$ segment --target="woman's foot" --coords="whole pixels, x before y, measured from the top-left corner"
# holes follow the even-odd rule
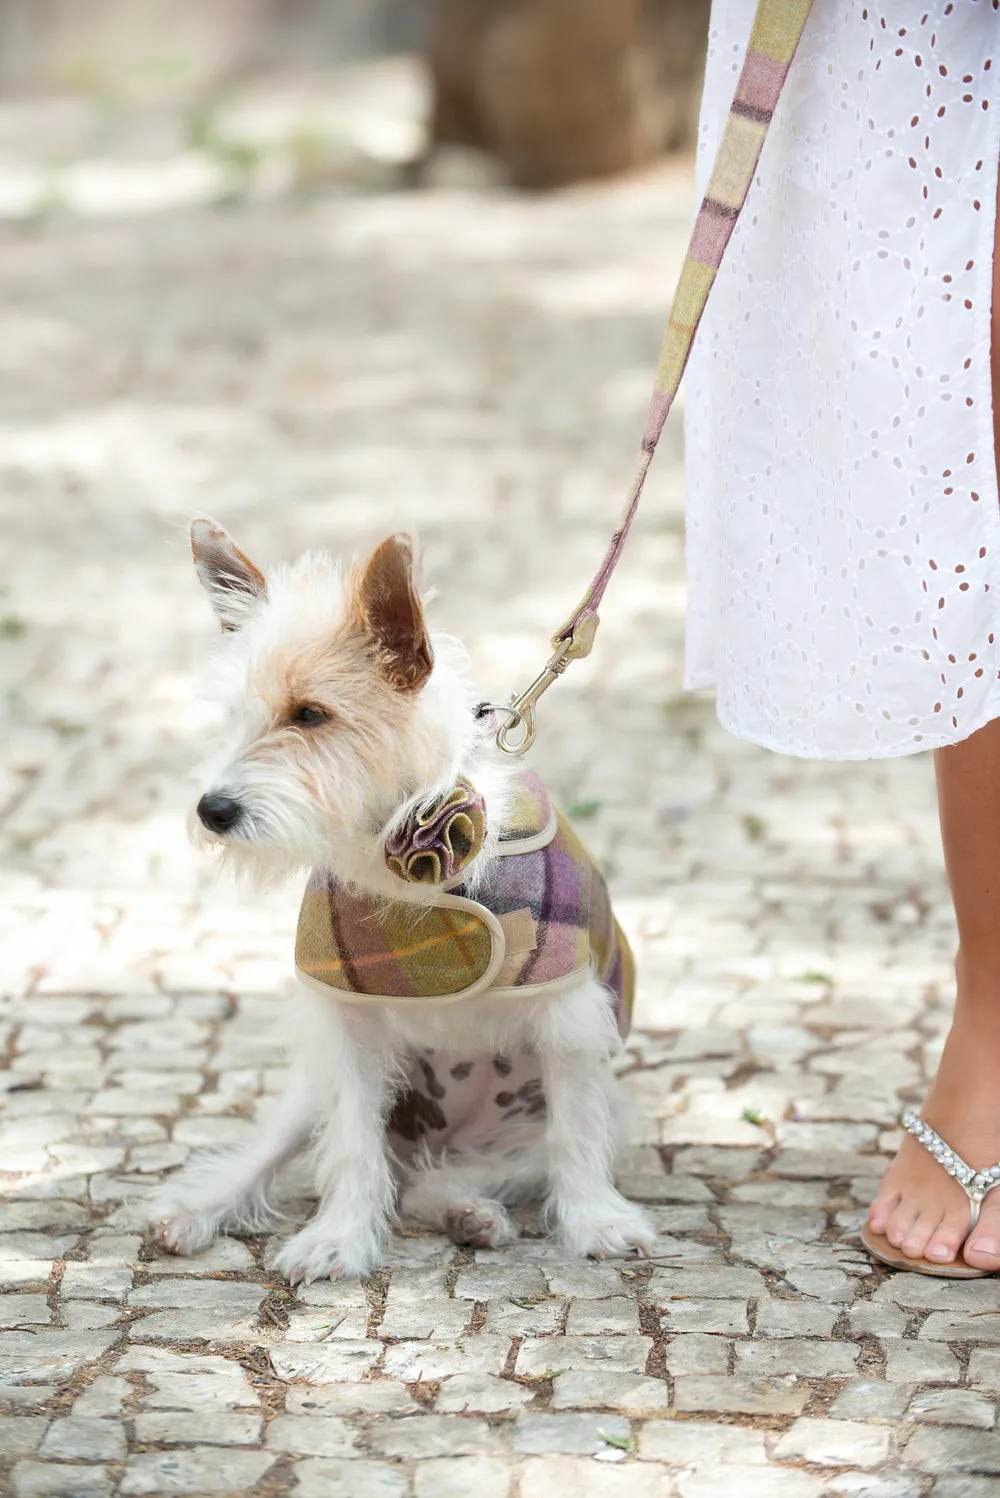
[[[907,1256],[944,1264],[961,1257],[971,1266],[986,1270],[1000,1270],[1000,1189],[985,1198],[978,1227],[969,1235],[969,1201],[962,1189],[915,1139],[907,1135],[887,1172],[868,1216],[871,1231],[883,1234]],[[920,1115],[975,1169],[982,1169],[1000,1162],[1000,1021],[986,1010],[963,1004],[960,999],[936,1077]]]

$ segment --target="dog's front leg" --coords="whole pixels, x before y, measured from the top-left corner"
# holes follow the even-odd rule
[[[308,1037],[311,1092],[321,1100],[322,1110],[313,1149],[313,1161],[320,1206],[314,1218],[284,1246],[274,1262],[293,1284],[344,1274],[364,1276],[380,1266],[385,1252],[395,1205],[395,1183],[386,1145],[386,1117],[395,1078],[394,1060],[377,1011],[321,1000],[320,1022]]]
[[[181,1254],[197,1254],[221,1232],[260,1232],[272,1225],[278,1214],[270,1202],[270,1187],[279,1168],[305,1147],[310,1137],[316,1112],[301,1068],[293,1068],[284,1092],[247,1143],[234,1149],[201,1153],[164,1184],[151,1204],[151,1227],[170,1251]]]
[[[540,1020],[538,1042],[547,1107],[546,1141],[549,1184],[545,1213],[552,1219],[560,1240],[574,1252],[599,1258],[632,1250],[650,1252],[657,1236],[647,1214],[620,1194],[613,1184],[618,1140],[612,1098],[615,1083],[607,1062],[617,1040],[605,991],[590,978],[581,987],[548,1002]]]

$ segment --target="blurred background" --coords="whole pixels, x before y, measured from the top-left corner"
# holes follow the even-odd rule
[[[221,170],[223,185],[233,190],[352,180],[385,181],[393,168],[425,169],[443,145],[472,147],[493,156],[503,177],[521,186],[548,187],[640,166],[692,142],[708,20],[708,0],[517,0],[176,0],[8,0],[0,12],[0,87],[7,96],[60,94],[98,105],[107,144],[135,108],[171,105],[182,112],[182,144]],[[68,157],[89,142],[65,136],[61,146]],[[52,171],[73,162],[48,159]]]
[[[694,126],[708,19],[706,0],[0,0],[0,1026],[3,1183],[15,1200],[0,1229],[70,1225],[68,1238],[14,1232],[25,1281],[41,1280],[79,1232],[139,1234],[145,1194],[195,1148],[242,1139],[261,1100],[281,1086],[298,889],[242,890],[187,844],[185,821],[217,718],[201,694],[202,668],[220,636],[191,565],[187,531],[193,514],[214,515],[260,565],[318,546],[352,556],[397,528],[418,534],[435,626],[462,637],[483,696],[498,701],[530,682],[603,553],[634,466],[664,324],[692,222]],[[858,1224],[897,1134],[899,1099],[922,1096],[948,1019],[954,937],[926,756],[856,765],[787,760],[724,735],[709,697],[684,695],[683,393],[664,431],[632,539],[605,599],[597,648],[545,697],[533,761],[604,864],[638,961],[637,1027],[620,1062],[635,1111],[627,1189],[672,1204],[721,1201],[737,1258],[784,1272],[813,1299],[826,1339],[858,1261],[838,1236]],[[952,1353],[894,1377],[964,1377]],[[704,1243],[675,1240],[693,1262],[721,1251],[716,1227]],[[128,1285],[137,1236],[85,1250],[123,1254]],[[61,1363],[65,1371],[97,1355],[92,1339]],[[256,1306],[255,1268],[248,1287],[219,1286]],[[882,1369],[866,1335],[859,1368]],[[723,1360],[669,1366],[724,1371]],[[193,1311],[179,1336],[204,1330]],[[118,1306],[79,1309],[112,1320]]]
[[[84,993],[129,1013],[221,991],[240,1025],[234,1072],[184,1106],[234,1129],[279,1072],[280,993],[289,987],[296,892],[240,892],[188,847],[183,824],[215,715],[200,695],[200,671],[218,636],[190,564],[186,526],[196,513],[215,515],[260,564],[318,545],[353,555],[397,527],[418,533],[437,624],[464,639],[484,696],[501,700],[530,681],[607,545],[638,448],[663,326],[691,224],[694,131],[708,18],[704,0],[6,0],[0,3],[0,639],[4,721],[0,759],[0,854],[5,870],[4,982],[16,1002]],[[724,736],[708,699],[681,693],[684,616],[682,395],[661,442],[633,540],[606,598],[597,649],[546,697],[534,760],[606,866],[640,963],[639,1025],[652,1032],[721,1025],[739,1077],[634,1075],[641,1139],[658,1140],[665,1109],[683,1141],[748,1146],[757,1138],[745,1108],[788,1118],[827,1083],[794,1067],[840,1027],[908,1026],[926,1003],[947,1014],[952,935],[926,760],[851,766],[785,760]],[[56,1089],[115,1074],[115,1054],[33,1036],[11,1064]],[[891,1140],[895,1084],[851,1052],[867,1140]],[[654,1055],[640,1033],[629,1056]]]
[[[152,0],[7,0],[0,8],[0,217],[3,305],[0,351],[0,501],[11,562],[4,579],[2,643],[9,722],[5,835],[25,892],[47,883],[84,892],[80,919],[87,926],[93,890],[155,900],[158,883],[199,889],[213,878],[183,841],[191,774],[211,712],[198,698],[198,669],[214,638],[208,612],[190,574],[185,529],[192,513],[213,513],[263,562],[315,545],[354,553],[396,526],[418,532],[441,623],[466,639],[486,692],[504,697],[539,668],[549,639],[601,556],[634,461],[664,320],[690,220],[692,152],[709,16],[705,0]],[[681,421],[674,418],[650,489],[645,537],[626,562],[595,661],[580,666],[551,713],[552,771],[571,803],[610,814],[601,834],[610,858],[622,828],[591,786],[594,705],[615,700],[634,731],[619,793],[626,823],[635,768],[646,752],[677,757],[660,735],[662,705],[678,696],[681,617]],[[656,794],[669,809],[687,795],[669,779]]]

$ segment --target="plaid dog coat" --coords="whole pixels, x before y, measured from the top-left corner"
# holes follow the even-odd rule
[[[327,870],[314,869],[303,898],[298,925],[295,960],[299,976],[310,986],[360,1001],[434,1000],[445,1003],[479,996],[508,997],[556,992],[572,986],[590,969],[607,989],[622,1036],[629,1032],[634,992],[634,968],[631,950],[613,914],[608,889],[600,869],[561,814],[553,808],[539,777],[528,771],[520,776],[513,811],[500,836],[498,854],[471,899],[461,882],[444,887],[433,906],[414,902],[401,878],[399,899],[388,901],[350,889]]]

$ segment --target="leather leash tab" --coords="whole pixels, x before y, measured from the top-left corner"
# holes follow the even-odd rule
[[[749,192],[766,135],[811,8],[812,0],[759,0],[745,58],[706,192],[697,216],[677,286],[662,347],[637,469],[628,493],[624,512],[600,565],[580,603],[552,639],[555,652],[534,682],[507,706],[494,709],[508,716],[495,737],[499,748],[511,756],[525,753],[535,739],[535,709],[540,698],[572,661],[590,654],[599,621],[597,611],[626,543],[662,428],[676,396],[717,271]]]

